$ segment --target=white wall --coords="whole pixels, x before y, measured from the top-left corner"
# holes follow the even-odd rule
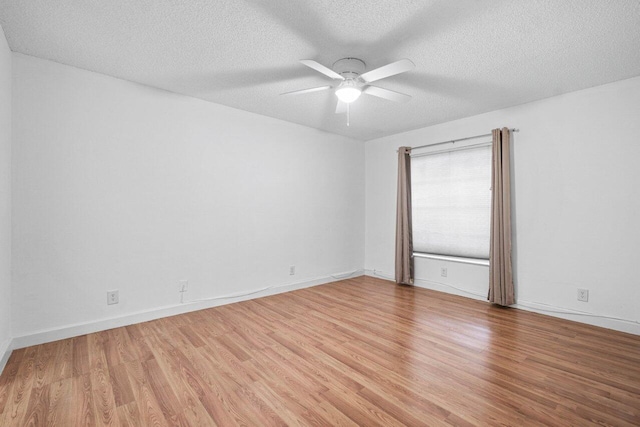
[[[640,225],[640,199],[639,195],[640,175],[640,77],[631,79],[367,142],[366,147],[366,201],[365,266],[367,273],[393,277],[397,146],[415,146],[490,132],[494,128],[505,126],[519,128],[513,139],[514,261],[517,297],[520,308],[546,310],[545,313],[640,334]],[[416,259],[418,285],[485,300],[488,284],[488,267]],[[577,301],[577,288],[590,290],[590,300],[586,303]],[[575,311],[591,313],[595,316],[567,315],[550,311]],[[440,266],[448,266],[448,278],[440,277]],[[599,316],[623,317],[627,322],[604,318]]]
[[[11,197],[11,105],[12,100],[11,91],[12,56],[1,26],[0,28],[0,373],[9,354],[11,338]]]
[[[27,56],[14,53],[13,178],[13,250],[14,286],[13,325],[17,346],[122,323],[107,320],[126,316],[127,321],[139,321],[134,314],[179,305],[178,280],[189,279],[186,301],[250,292],[270,286],[321,283],[335,275],[361,269],[364,262],[364,144],[358,141]],[[119,288],[120,304],[106,306],[106,291]],[[157,311],[157,315],[183,311],[182,306],[172,311]],[[296,275],[289,276],[289,265],[296,265]]]

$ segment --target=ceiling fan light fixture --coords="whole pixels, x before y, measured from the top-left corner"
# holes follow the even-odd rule
[[[341,83],[337,90],[335,92],[336,95],[341,102],[348,103],[352,103],[358,99],[362,92],[356,83],[352,80],[346,80]]]

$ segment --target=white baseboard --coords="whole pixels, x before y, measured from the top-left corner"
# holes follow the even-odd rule
[[[10,338],[3,343],[0,343],[0,374],[2,373],[11,355],[13,348],[13,340]]]
[[[518,300],[518,303],[511,307],[540,314],[605,328],[637,335],[640,335],[640,323],[631,320],[617,319],[610,316],[578,311],[556,306],[522,300]],[[416,278],[414,285],[418,287],[447,293],[483,301],[487,300],[486,296],[471,292],[442,283]],[[365,275],[394,281],[388,274],[379,270],[374,270],[366,269]]]
[[[535,302],[531,302],[522,300],[518,300],[519,302],[512,307],[545,315],[564,319],[623,332],[636,335],[640,335],[640,323],[631,320],[619,319],[608,316],[574,310]]]
[[[278,285],[237,295],[213,297],[209,299],[187,302],[175,305],[161,307],[150,310],[133,313],[113,318],[107,318],[85,323],[69,325],[62,327],[39,331],[34,333],[13,338],[12,347],[14,349],[45,343],[124,326],[171,316],[218,306],[267,296],[315,286],[363,275],[364,270],[355,270],[355,271],[339,273],[311,279],[291,284]]]
[[[454,287],[444,283],[417,278],[414,278],[414,286],[421,288],[433,290],[483,301],[486,301],[486,296]],[[365,275],[395,282],[395,279],[393,278],[387,273],[380,270],[370,270],[365,270]]]

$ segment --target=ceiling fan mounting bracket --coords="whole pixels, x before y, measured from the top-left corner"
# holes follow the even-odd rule
[[[366,66],[365,62],[357,58],[349,57],[337,60],[333,65],[332,70],[346,78],[355,78],[362,74],[365,70]]]

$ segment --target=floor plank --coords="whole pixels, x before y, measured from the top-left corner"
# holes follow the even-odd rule
[[[0,426],[96,425],[295,426],[394,426],[591,425],[640,426],[640,337],[523,311],[496,307],[487,303],[367,277],[360,277],[297,291],[156,320],[14,351],[0,378]]]

